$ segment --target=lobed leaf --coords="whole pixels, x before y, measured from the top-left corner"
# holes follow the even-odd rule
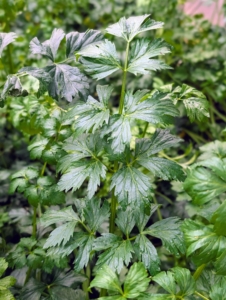
[[[13,42],[16,38],[17,36],[16,34],[12,32],[6,33],[1,32],[0,35],[0,58],[1,56],[3,51],[6,46]]]

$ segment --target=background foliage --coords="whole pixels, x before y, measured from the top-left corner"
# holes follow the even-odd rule
[[[129,1],[92,0],[82,1],[43,1],[3,0],[0,9],[0,32],[16,32],[16,41],[3,50],[0,62],[0,86],[5,105],[0,110],[0,200],[1,204],[0,225],[1,238],[0,242],[1,260],[0,299],[32,299],[87,299],[87,291],[90,283],[89,299],[98,298],[98,289],[102,290],[102,299],[174,299],[224,299],[225,295],[225,209],[225,162],[226,152],[225,139],[226,53],[225,28],[213,26],[199,16],[192,17],[183,15],[179,1]],[[110,25],[117,22],[123,16],[141,15],[150,12],[152,19],[165,23],[164,27],[148,32],[148,38],[162,38],[172,46],[171,53],[164,56],[164,62],[172,68],[154,72],[141,72],[135,77],[132,71],[128,75],[128,88],[132,90],[145,89],[167,93],[177,104],[180,114],[168,128],[184,141],[174,148],[160,147],[157,159],[168,159],[184,168],[187,177],[184,183],[176,181],[171,167],[163,172],[160,179],[151,176],[153,203],[147,213],[147,207],[140,207],[138,212],[119,211],[116,221],[118,229],[117,234],[107,233],[106,221],[100,216],[109,216],[109,205],[94,198],[85,207],[83,197],[92,198],[99,178],[106,176],[107,181],[99,187],[96,195],[100,198],[109,198],[109,188],[114,188],[118,197],[125,198],[121,184],[127,170],[123,169],[110,187],[110,173],[106,173],[104,165],[93,164],[89,150],[105,164],[118,159],[117,154],[105,157],[98,142],[98,135],[88,139],[86,133],[107,122],[109,116],[106,112],[96,116],[92,109],[105,109],[103,90],[97,90],[95,81],[90,82],[89,110],[81,103],[75,108],[81,115],[74,124],[73,109],[65,112],[72,106],[60,98],[70,100],[72,96],[61,90],[50,96],[45,95],[38,98],[27,91],[38,93],[39,82],[33,77],[20,78],[23,85],[22,97],[16,97],[17,90],[6,96],[3,87],[8,75],[28,66],[41,68],[46,66],[47,59],[43,57],[30,52],[29,43],[36,36],[40,42],[49,39],[54,28],[61,28],[66,34],[72,31],[85,32],[88,28],[103,31]],[[90,57],[85,54],[84,69],[101,81],[101,86],[113,85],[114,89],[107,90],[110,99],[110,110],[116,114],[122,82],[118,72],[106,78],[100,73],[89,72]],[[87,173],[81,173],[81,183],[91,172],[96,172],[84,189],[79,182],[71,182],[75,190],[65,194],[63,190],[71,190],[64,184],[65,174],[60,178],[59,172],[64,173],[75,159],[71,173],[87,168]],[[133,122],[131,134],[141,138],[145,127],[144,118]],[[57,52],[56,62],[65,60],[66,43],[64,39]],[[81,144],[81,149],[76,149],[69,137],[79,127],[78,133]],[[124,57],[125,47],[120,41],[107,34],[108,39],[115,42],[120,54],[120,59]],[[154,126],[148,126],[145,136],[153,139]],[[192,101],[198,101],[202,110],[193,110]],[[31,73],[40,79],[34,69],[25,69],[20,72]],[[86,166],[79,163],[81,157],[88,157]],[[141,262],[132,263],[130,258],[135,255]],[[140,164],[146,165],[145,157],[139,157]],[[43,90],[48,84],[48,75],[42,85]],[[115,145],[115,151],[123,146],[118,141]],[[128,186],[128,194],[131,185],[124,180],[123,187]],[[138,186],[145,185],[145,174]],[[113,124],[110,132],[106,130],[105,135],[115,131]],[[104,265],[103,269],[94,268],[94,260],[97,267]],[[85,128],[82,117],[88,120]],[[171,117],[176,115],[171,106]],[[205,103],[205,96],[209,103],[209,109]],[[56,188],[59,180],[61,192]],[[96,258],[94,251],[102,253]],[[82,89],[81,93],[85,97],[87,92]],[[123,242],[127,236],[134,238]],[[76,225],[81,229],[73,232]],[[121,132],[115,132],[114,139]],[[37,220],[37,230],[33,225]],[[90,256],[93,260],[87,265]],[[55,168],[61,156],[60,164]],[[94,231],[97,238],[94,243]],[[157,168],[154,175],[159,175]],[[121,271],[119,278],[116,271]],[[46,73],[52,70],[45,68]],[[58,221],[60,226],[54,227]]]

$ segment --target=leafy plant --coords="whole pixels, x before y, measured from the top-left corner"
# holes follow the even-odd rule
[[[66,33],[61,29],[54,29],[49,39],[43,42],[41,38],[34,37],[30,43],[31,57],[41,59],[41,63],[20,68],[18,72],[8,76],[1,93],[1,105],[6,104],[11,122],[22,134],[32,161],[6,177],[12,176],[9,191],[13,198],[19,194],[22,200],[30,205],[27,222],[30,227],[26,230],[20,226],[22,234],[14,248],[6,251],[6,258],[11,268],[19,270],[15,275],[20,282],[13,292],[18,299],[95,299],[208,299],[224,295],[224,279],[225,246],[224,217],[225,203],[220,200],[217,206],[206,207],[211,200],[225,192],[224,179],[224,144],[220,144],[218,151],[212,145],[210,153],[218,153],[210,161],[202,158],[186,173],[186,163],[179,164],[178,160],[185,157],[186,153],[173,158],[167,155],[170,148],[177,146],[182,139],[172,134],[175,118],[179,118],[182,102],[191,121],[199,122],[209,116],[209,103],[201,92],[186,84],[180,86],[164,85],[152,90],[129,88],[127,76],[142,76],[154,71],[171,70],[170,66],[161,57],[171,52],[172,47],[160,38],[150,39],[149,31],[155,29],[162,30],[163,22],[152,21],[149,14],[139,16],[124,18],[106,28],[107,40],[100,30]],[[156,199],[158,185],[166,185],[169,180],[184,182],[185,191],[192,197],[191,205],[199,205],[199,218],[182,221],[172,211],[163,217]],[[211,268],[211,263],[217,275],[213,279],[217,288],[206,289],[203,268]],[[12,33],[1,33],[1,52],[16,36]],[[164,255],[170,258],[165,273],[164,260]],[[9,214],[10,221],[15,223],[15,216]],[[168,197],[160,193],[168,202],[173,203]],[[122,90],[118,97],[119,81]],[[203,185],[203,178],[209,183]],[[192,266],[187,260],[191,258]],[[99,79],[101,84],[95,85]],[[200,205],[205,205],[205,210]]]

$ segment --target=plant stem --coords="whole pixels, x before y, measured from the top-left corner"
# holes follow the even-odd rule
[[[193,277],[195,280],[196,281],[200,276],[206,265],[207,264],[202,264],[202,265],[198,267],[193,275]]]
[[[195,290],[195,294],[205,300],[209,300],[209,298],[208,298],[196,291]]]
[[[161,212],[158,206],[157,211],[157,212],[159,220],[162,220],[163,219],[162,216]],[[155,196],[153,196],[153,199],[154,203],[158,205],[158,203]]]
[[[101,289],[100,292],[100,297],[108,295],[107,294],[107,290],[105,289]]]
[[[122,83],[121,93],[119,107],[119,114],[122,114],[124,104],[125,90],[126,85],[127,71],[128,60],[129,48],[130,44],[131,43],[127,42],[126,52],[125,61],[123,72],[123,76]]]
[[[149,124],[147,121],[142,135],[142,138],[144,138],[148,128]]]
[[[82,285],[83,289],[83,291],[84,291],[86,295],[85,296],[85,300],[89,300],[89,294],[88,290],[90,282],[90,274],[91,276],[90,264],[88,263],[85,272],[84,270],[84,274],[87,276],[87,280],[84,281]]]
[[[172,205],[174,205],[173,201],[169,198],[163,194],[157,191],[155,191],[156,194],[160,196],[164,199],[169,203]]]
[[[32,269],[33,268],[29,267],[26,273],[26,277],[24,283],[24,285],[27,283],[30,277]]]
[[[41,171],[40,176],[43,176],[46,168],[47,162],[45,162],[43,166]]]
[[[36,239],[37,227],[37,208],[35,207],[33,207],[33,226],[32,233],[32,237]]]
[[[117,201],[116,197],[114,193],[115,193],[115,189],[113,189],[112,192],[111,207],[110,223],[109,231],[110,233],[114,233],[115,229],[115,223],[116,211]]]

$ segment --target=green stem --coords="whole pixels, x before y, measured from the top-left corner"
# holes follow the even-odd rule
[[[144,138],[148,128],[149,124],[147,121],[142,135],[142,138]]]
[[[113,189],[112,192],[111,207],[110,223],[109,231],[110,233],[114,233],[115,229],[115,223],[116,211],[117,203],[117,199],[114,193],[115,193],[115,189]]]
[[[24,285],[27,283],[30,277],[32,269],[33,268],[29,267],[26,273],[26,277],[24,283]]]
[[[215,107],[212,107],[213,112],[220,118],[225,122],[226,122],[226,117],[219,112],[217,110]]]
[[[33,207],[33,222],[32,237],[34,237],[36,240],[37,226],[37,208],[35,207]]]
[[[201,298],[205,300],[209,300],[209,298],[208,298],[196,291],[195,290],[195,294]]]
[[[87,278],[88,279],[84,281],[82,285],[83,289],[83,291],[84,291],[86,295],[85,296],[85,300],[89,300],[89,294],[88,290],[90,282],[91,271],[90,268],[90,264],[88,263],[85,271],[83,271]]]
[[[160,196],[164,199],[169,203],[172,205],[174,205],[173,201],[163,194],[157,191],[155,191],[156,194]]]
[[[107,294],[107,290],[105,289],[101,289],[100,292],[100,297],[108,295]]]
[[[157,211],[158,217],[161,222],[162,218],[163,220],[161,212],[158,206]],[[153,196],[153,199],[154,203],[158,205],[158,203],[155,196]]]
[[[193,277],[195,280],[196,281],[200,276],[206,265],[207,264],[202,264],[202,265],[198,267],[193,275]]]
[[[126,84],[127,72],[128,59],[129,49],[130,44],[131,43],[127,42],[126,52],[125,61],[123,72],[123,76],[122,83],[121,93],[119,107],[119,114],[122,114],[123,110],[124,103],[125,91]]]
[[[45,162],[43,166],[41,171],[40,176],[43,176],[46,168],[47,162]]]

